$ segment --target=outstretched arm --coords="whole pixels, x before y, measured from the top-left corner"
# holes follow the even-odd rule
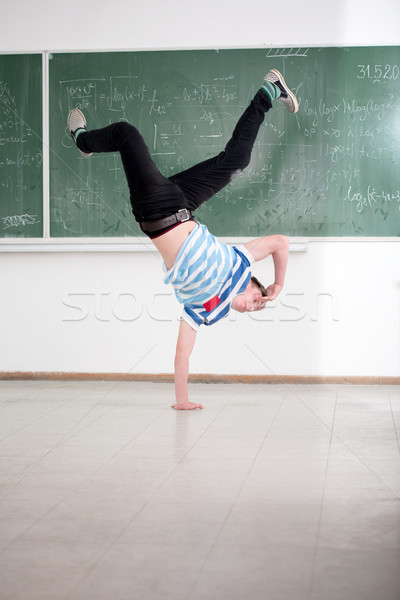
[[[245,248],[251,253],[255,261],[262,260],[272,254],[275,274],[274,283],[267,287],[267,297],[266,301],[272,301],[277,297],[281,290],[284,283],[288,259],[289,243],[289,237],[282,235],[272,235],[255,239],[245,244]]]
[[[194,346],[196,338],[196,331],[183,319],[180,324],[175,357],[175,389],[176,403],[171,407],[180,410],[185,410],[199,408],[204,408],[203,405],[189,402],[188,397],[187,383],[189,370],[189,358]]]

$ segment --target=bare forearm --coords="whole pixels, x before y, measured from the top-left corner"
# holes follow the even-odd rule
[[[177,405],[182,405],[187,404],[188,400],[188,390],[187,385],[189,370],[189,362],[188,358],[181,356],[177,355],[175,358],[175,396]]]
[[[199,408],[203,408],[202,404],[190,402],[188,398],[188,386],[187,386],[189,370],[189,358],[195,343],[196,335],[196,331],[189,326],[183,319],[180,326],[175,357],[175,389],[176,403],[171,407],[180,410],[187,410]]]
[[[188,386],[187,386],[189,370],[189,359],[182,355],[177,354],[175,358],[175,391],[176,403],[172,407],[178,410],[190,410],[199,408],[203,410],[204,406],[202,404],[189,401],[188,394]]]
[[[281,286],[285,285],[284,284],[287,266],[288,260],[289,243],[289,239],[285,236],[279,236],[279,244],[276,250],[272,254],[274,266],[275,276],[275,283]]]

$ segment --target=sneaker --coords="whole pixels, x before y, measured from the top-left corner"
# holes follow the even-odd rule
[[[276,85],[281,91],[281,95],[279,99],[286,107],[291,113],[297,113],[299,106],[296,97],[287,86],[281,73],[275,69],[270,70],[265,77],[265,80]]]
[[[68,116],[67,123],[67,127],[74,142],[77,144],[75,134],[77,130],[82,129],[86,131],[86,120],[83,114],[80,110],[75,108],[71,110]],[[86,153],[82,151],[78,147],[80,154],[85,157],[90,157],[93,153]]]

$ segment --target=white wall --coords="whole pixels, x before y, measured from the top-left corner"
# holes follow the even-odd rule
[[[157,253],[73,252],[67,253],[1,253],[0,371],[127,372],[172,372],[174,348],[180,310],[169,289],[162,284],[161,261]],[[256,315],[239,315],[199,333],[191,365],[192,372],[266,374],[400,376],[399,332],[400,244],[394,241],[318,241],[310,242],[308,253],[291,253],[286,286],[277,304]],[[126,1],[112,4],[103,0],[29,2],[22,0],[3,11],[0,51],[154,48],[339,45],[378,45],[399,44],[399,0],[385,0],[379,3],[339,0],[331,7],[319,1],[273,3],[246,0],[246,13],[230,0],[205,0],[196,3],[189,0],[156,0],[150,3]],[[255,273],[266,281],[272,265],[257,263]]]
[[[171,372],[180,309],[171,292],[162,282],[159,254],[106,253],[16,254],[2,255],[2,319],[1,370],[89,372]],[[286,287],[278,302],[256,315],[240,315],[236,313],[218,325],[200,330],[191,366],[192,372],[309,375],[360,375],[393,376],[399,373],[399,302],[400,280],[394,276],[395,266],[400,265],[400,244],[387,242],[378,243],[312,242],[307,253],[293,253],[290,258]],[[257,262],[255,274],[266,281],[272,265]]]
[[[399,43],[399,0],[338,0],[328,3],[317,0],[287,0],[283,2],[263,0],[247,0],[241,4],[230,0],[154,0],[150,2],[135,0],[120,0],[114,3],[107,0],[38,0],[34,1],[22,0],[17,3],[8,3],[2,12],[1,51],[100,49],[189,48],[233,46],[240,47],[271,45],[275,46],[290,45],[390,45]]]

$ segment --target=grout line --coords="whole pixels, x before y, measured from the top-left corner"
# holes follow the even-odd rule
[[[36,418],[21,427],[10,433],[1,438],[0,439],[0,443],[1,443],[16,434],[36,423],[47,416],[63,407],[70,402],[83,395],[86,391],[82,391],[69,398],[55,407]],[[10,406],[10,402],[9,404],[6,406]]]
[[[225,518],[217,533],[214,541],[211,545],[203,561],[199,571],[186,600],[189,600],[194,592],[198,582],[201,577],[208,562],[228,521],[236,504],[236,502],[242,491],[257,458],[268,436],[283,405],[287,395],[284,395],[275,413],[273,418],[260,446],[238,491],[237,492]]]
[[[70,490],[57,502],[53,505],[31,525],[22,532],[8,544],[0,550],[0,554],[10,547],[45,518],[58,506],[81,487],[89,479],[98,472],[137,437],[148,427],[158,419],[161,415],[157,415],[150,423],[147,423],[145,427],[123,446],[108,459],[99,466],[93,471],[82,481],[71,490]],[[54,450],[54,446],[32,466],[35,466],[40,463],[42,459],[49,455]],[[121,401],[121,402],[130,396],[130,391]],[[30,472],[33,469],[29,469]]]
[[[5,402],[0,406],[0,410],[2,410],[15,405],[20,401],[49,387],[50,387],[46,381],[46,385],[42,385],[37,389],[31,389],[17,398]]]
[[[397,428],[396,421],[393,409],[390,392],[389,391],[388,396],[389,404],[392,418],[394,430],[395,435],[398,447],[400,453],[400,444],[399,433]]]
[[[147,499],[128,522],[124,524],[123,528],[102,552],[94,563],[89,567],[84,575],[80,579],[69,594],[62,599],[64,600],[69,600],[76,590],[89,575],[96,566],[102,559],[118,541],[122,535],[147,506],[152,499],[162,488],[171,476],[176,471],[183,461],[193,449],[200,440],[215,422],[225,409],[227,405],[224,405],[212,421],[208,425],[196,441],[178,462],[174,467],[157,487],[150,495],[149,499]],[[141,431],[139,435],[159,418],[167,411],[171,409],[168,407]],[[184,410],[182,415],[177,412],[177,419],[183,416],[185,419]],[[122,448],[125,448],[134,440],[132,440]],[[122,450],[121,448],[116,454]]]
[[[316,412],[312,410],[312,408],[308,406],[296,391],[291,388],[287,383],[282,382],[289,391],[313,414],[322,425],[330,431],[332,435],[346,447],[353,455],[355,457],[383,484],[386,489],[392,493],[396,498],[400,499],[400,495],[391,488],[365,461],[362,457],[357,454],[345,440],[334,431],[332,427],[331,427],[320,418]],[[257,353],[252,350],[247,344],[244,344],[247,349],[268,369],[273,372],[271,368],[259,357]]]
[[[75,434],[75,432],[71,437],[67,437],[74,429],[95,407],[99,405],[102,400],[116,387],[119,382],[118,380],[100,399],[100,400],[87,410],[85,414],[79,419],[77,423],[70,428],[57,442],[40,457],[36,460],[21,478],[16,481],[12,487],[8,489],[0,496],[0,500],[9,494],[38,464],[47,456],[57,448],[58,448],[71,439]],[[158,345],[154,344],[131,368],[130,370],[134,369],[147,355],[151,353],[153,349]],[[91,422],[93,422],[99,418],[98,417]],[[77,432],[79,433],[82,429]]]
[[[318,544],[320,536],[322,517],[324,505],[326,486],[327,482],[327,478],[329,467],[329,462],[332,443],[333,437],[333,432],[336,415],[337,406],[338,402],[338,392],[336,392],[335,401],[334,413],[333,413],[331,433],[329,444],[325,473],[324,482],[320,507],[318,518],[318,522],[313,554],[311,574],[309,586],[308,600],[311,600],[315,582],[316,561],[317,557],[318,549]]]

